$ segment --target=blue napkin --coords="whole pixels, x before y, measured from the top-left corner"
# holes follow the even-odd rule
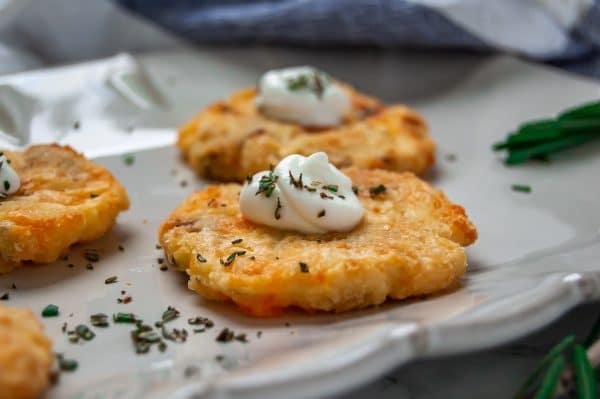
[[[330,0],[205,0],[201,1],[183,0],[115,0],[122,6],[190,40],[203,43],[265,43],[315,46],[348,45],[371,45],[385,47],[410,46],[456,48],[483,50],[495,49],[525,55],[531,58],[568,66],[571,61],[577,70],[600,78],[598,54],[600,54],[600,0]]]

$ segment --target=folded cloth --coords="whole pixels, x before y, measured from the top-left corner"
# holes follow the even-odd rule
[[[173,47],[181,42],[159,27],[194,41],[204,43],[262,43],[299,44],[307,46],[348,45],[373,45],[382,47],[415,46],[507,51],[550,62],[570,71],[600,78],[600,0],[312,0],[169,0],[123,0],[84,2],[73,0],[0,0],[0,74],[51,65],[109,56],[121,51],[142,51]]]
[[[504,0],[500,1],[480,0],[257,0],[205,0],[201,2],[190,0],[116,0],[121,5],[191,40],[206,43],[231,43],[248,42],[298,44],[315,46],[340,45],[373,45],[388,47],[403,45],[487,49],[497,49],[520,53],[539,60],[555,60],[580,58],[600,51],[600,0]]]

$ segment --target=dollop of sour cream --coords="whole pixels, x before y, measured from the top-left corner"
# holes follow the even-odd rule
[[[17,192],[20,186],[20,178],[11,166],[4,154],[0,151],[0,198],[6,197]]]
[[[260,78],[258,94],[255,101],[257,106],[266,116],[271,118],[299,124],[310,127],[321,127],[337,125],[350,110],[350,100],[348,94],[337,84],[331,80],[327,74],[309,66],[302,66],[268,71]]]
[[[285,158],[271,171],[262,171],[248,178],[240,193],[240,209],[244,217],[254,222],[279,229],[296,231],[302,233],[346,232],[352,230],[361,220],[364,214],[364,209],[353,191],[351,180],[328,161],[327,155],[322,151],[307,157],[296,155],[291,155]]]

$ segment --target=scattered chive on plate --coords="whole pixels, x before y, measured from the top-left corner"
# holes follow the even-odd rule
[[[507,151],[508,155],[504,162],[508,165],[513,165],[523,163],[531,159],[546,160],[553,154],[594,141],[600,141],[600,101],[587,103],[566,110],[553,119],[545,119],[522,123],[515,132],[509,134],[505,141],[494,144],[492,148],[496,151]]]

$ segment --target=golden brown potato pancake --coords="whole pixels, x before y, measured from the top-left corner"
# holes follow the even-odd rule
[[[358,196],[365,209],[364,220],[352,232],[308,235],[279,230],[255,224],[243,218],[238,208],[239,184],[213,185],[195,193],[176,209],[159,229],[159,239],[170,261],[189,274],[189,287],[208,299],[231,300],[250,313],[256,315],[272,315],[287,307],[340,312],[382,303],[388,298],[400,299],[440,291],[452,285],[465,272],[467,263],[464,248],[476,241],[477,233],[463,208],[450,202],[445,195],[410,173],[398,173],[386,171],[349,168],[344,171],[358,188]],[[369,189],[382,184],[386,187],[386,192],[372,196]]]
[[[255,106],[256,89],[248,89],[237,92],[227,100],[215,103],[200,113],[180,129],[177,144],[187,162],[201,176],[222,181],[241,181],[247,176],[268,168],[290,154],[308,155],[321,151],[327,152],[331,163],[338,167],[354,166],[367,169],[377,168],[395,171],[411,171],[420,175],[433,165],[435,146],[428,134],[428,129],[424,121],[416,112],[402,105],[385,106],[375,99],[362,94],[347,86],[343,86],[351,98],[352,110],[340,126],[317,129],[267,118]]]
[[[9,271],[27,262],[40,263],[49,263],[55,261],[75,243],[91,241],[100,237],[112,227],[119,212],[129,208],[129,200],[124,189],[107,169],[88,160],[68,146],[50,145],[34,145],[21,152],[3,151],[21,180],[21,187],[15,194],[0,200],[0,273]]]
[[[53,358],[50,339],[44,335],[42,326],[36,319],[31,311],[5,307],[0,304],[0,399],[32,399],[39,398],[41,394],[48,386],[50,370],[53,362]]]

